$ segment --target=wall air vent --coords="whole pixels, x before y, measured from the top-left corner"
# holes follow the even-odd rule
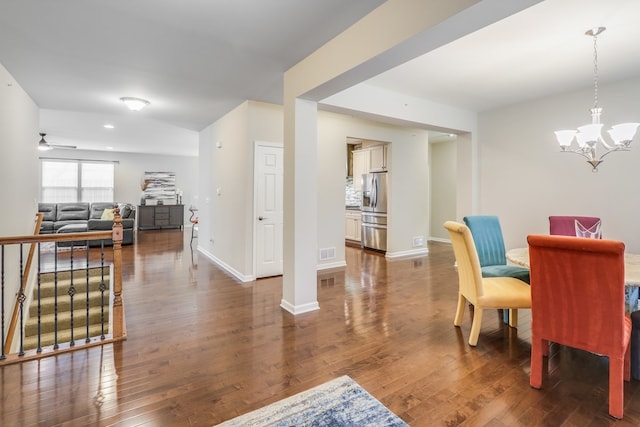
[[[324,260],[333,259],[335,258],[336,248],[334,247],[330,247],[332,248],[324,248],[320,249],[320,260]]]

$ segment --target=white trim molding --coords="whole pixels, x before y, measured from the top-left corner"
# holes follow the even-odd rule
[[[295,315],[313,311],[320,309],[318,301],[315,302],[304,304],[297,306],[295,306],[288,302],[283,299],[282,298],[280,306],[285,310]]]
[[[390,259],[411,258],[414,257],[424,256],[428,255],[429,252],[427,248],[419,248],[421,249],[416,249],[405,251],[391,253],[387,252],[385,255],[385,258]]]
[[[200,246],[198,246],[198,251],[215,264],[238,280],[242,282],[248,282],[255,281],[256,279],[255,275],[243,275],[239,272],[220,260],[212,254],[204,249]]]

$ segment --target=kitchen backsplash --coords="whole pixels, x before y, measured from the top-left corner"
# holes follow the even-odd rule
[[[345,203],[345,206],[355,206],[359,207],[361,204],[361,192],[355,191],[353,183],[353,177],[347,177],[346,180]]]

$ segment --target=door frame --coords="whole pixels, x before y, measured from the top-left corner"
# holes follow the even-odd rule
[[[253,160],[253,198],[252,217],[253,233],[252,256],[253,260],[252,265],[254,278],[258,279],[257,274],[257,264],[258,260],[257,257],[257,240],[258,236],[256,223],[257,211],[258,182],[257,165],[257,158],[256,154],[259,147],[271,147],[284,149],[284,144],[281,142],[272,142],[257,140],[254,141]],[[280,237],[283,241],[283,236]]]

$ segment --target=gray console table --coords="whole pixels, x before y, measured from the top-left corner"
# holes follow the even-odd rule
[[[138,230],[178,228],[182,229],[184,224],[184,205],[138,205],[137,210]]]

